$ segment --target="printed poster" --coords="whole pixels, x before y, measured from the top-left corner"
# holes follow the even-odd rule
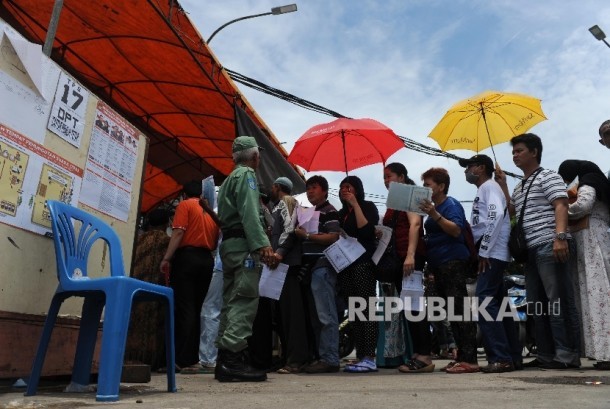
[[[131,204],[131,199],[134,175],[137,162],[137,151],[139,142],[138,131],[124,119],[103,102],[99,100],[96,112],[95,119],[83,180],[83,187],[79,198],[80,202],[101,212],[122,221],[127,221]]]
[[[62,72],[60,76],[56,91],[55,97],[47,126],[49,130],[79,149],[81,143],[84,129],[86,112],[89,95],[88,91],[71,77]]]
[[[58,200],[68,204],[76,206],[82,180],[83,170],[34,141],[24,136],[10,128],[0,123],[0,222],[40,234],[50,234],[51,230],[50,216],[45,200]]]

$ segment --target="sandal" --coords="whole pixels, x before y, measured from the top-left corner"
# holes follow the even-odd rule
[[[475,373],[480,371],[480,369],[479,365],[466,363],[467,362],[457,362],[452,366],[446,369],[445,372],[451,374],[452,374]]]
[[[167,367],[159,367],[156,372],[160,374],[168,373],[167,372]],[[175,365],[175,373],[179,373],[181,372],[181,368],[177,365]]]
[[[425,373],[434,371],[435,365],[433,364],[428,364],[418,359],[411,359],[404,364],[398,367],[398,370],[403,373]]]
[[[180,374],[190,375],[197,374],[210,373],[209,371],[205,370],[204,369],[200,364],[196,364],[194,365],[182,368],[179,372],[180,372]]]
[[[281,374],[296,374],[301,372],[302,371],[302,367],[296,367],[288,365],[285,366],[277,370],[276,373]]]
[[[448,363],[445,367],[441,368],[441,371],[446,372],[447,370],[447,369],[451,368],[458,363],[454,361],[452,361]]]
[[[365,373],[376,372],[378,371],[377,366],[372,360],[364,359],[356,363],[352,364],[345,365],[344,372],[353,373]]]

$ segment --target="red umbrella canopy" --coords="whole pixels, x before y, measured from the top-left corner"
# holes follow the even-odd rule
[[[287,159],[291,163],[298,165],[309,171],[341,171],[346,172],[365,166],[377,163],[385,163],[390,156],[404,146],[404,142],[389,128],[379,122],[372,119],[358,119],[340,118],[330,122],[312,127],[299,138]]]

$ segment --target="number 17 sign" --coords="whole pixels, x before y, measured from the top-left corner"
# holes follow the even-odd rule
[[[85,88],[69,76],[62,72],[60,76],[47,128],[65,140],[78,148],[81,142],[85,123],[85,118],[89,93]]]

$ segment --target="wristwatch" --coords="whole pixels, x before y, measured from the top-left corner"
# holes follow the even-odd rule
[[[567,238],[567,233],[565,232],[559,232],[555,234],[555,239],[562,241],[565,241]]]

